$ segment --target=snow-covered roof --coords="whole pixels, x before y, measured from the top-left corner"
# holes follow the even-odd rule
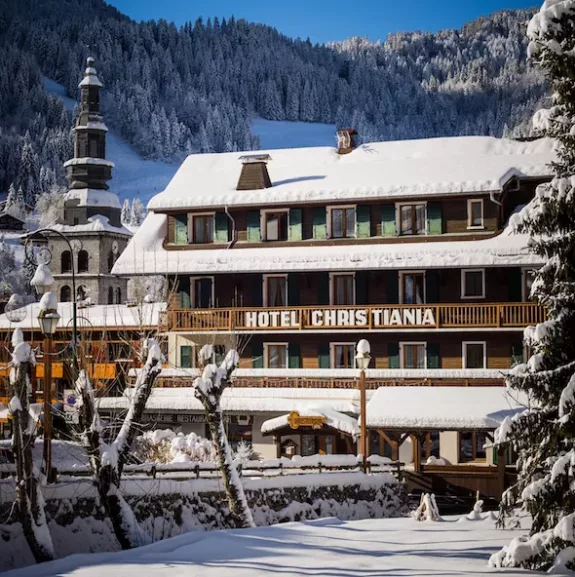
[[[359,391],[343,389],[277,388],[231,387],[224,391],[221,402],[222,410],[232,412],[275,412],[282,413],[294,410],[301,411],[319,406],[339,412],[357,414],[359,399]],[[155,388],[152,393],[146,405],[146,411],[180,411],[203,412],[203,407],[200,401],[194,397],[194,387],[180,388]],[[122,397],[102,397],[97,400],[99,408],[109,411],[127,409],[134,389],[127,389]]]
[[[93,157],[81,157],[79,158],[73,158],[65,162],[63,165],[65,167],[76,165],[81,165],[83,164],[90,165],[107,166],[113,168],[116,166],[112,161],[105,159]]]
[[[466,241],[445,241],[422,243],[409,243],[346,245],[344,250],[339,246],[294,247],[270,247],[192,250],[167,251],[162,245],[167,235],[167,215],[149,211],[145,220],[114,265],[113,273],[122,275],[141,274],[204,274],[240,272],[305,271],[339,271],[350,270],[441,268],[542,265],[541,259],[527,249],[528,236],[512,234],[509,228],[499,235],[484,240]]]
[[[123,226],[117,227],[109,223],[109,218],[106,216],[97,214],[88,218],[88,222],[84,224],[70,225],[56,224],[51,227],[65,233],[79,233],[83,232],[87,233],[104,232],[110,232],[128,236],[133,236],[130,230]]]
[[[64,194],[64,200],[79,200],[79,206],[108,207],[121,209],[120,201],[117,195],[113,192],[105,190],[99,190],[87,188],[81,189],[71,189]]]
[[[86,125],[78,125],[74,128],[77,130],[98,130],[106,132],[108,131],[108,129],[104,122],[98,121],[88,121]]]
[[[511,176],[539,177],[551,174],[547,165],[554,159],[553,142],[549,139],[525,142],[481,136],[466,136],[363,144],[348,155],[339,155],[334,147],[322,147],[257,151],[272,156],[268,168],[273,187],[261,190],[235,191],[241,169],[240,157],[247,153],[197,154],[188,156],[165,190],[151,199],[148,208],[154,210],[208,207],[286,205],[301,203],[350,200],[360,200],[499,191]]]
[[[496,429],[505,417],[524,409],[526,401],[523,397],[511,396],[505,387],[481,387],[477,386],[459,387],[379,387],[367,405],[367,426],[373,428],[434,429],[449,430],[484,429]]]
[[[303,408],[297,412],[302,416],[321,417],[325,419],[325,425],[342,432],[351,435],[355,440],[360,434],[360,430],[357,419],[326,406],[313,407]],[[270,433],[288,426],[290,420],[289,413],[262,422],[261,432],[265,434]]]
[[[166,303],[144,303],[131,307],[124,305],[96,305],[78,309],[77,314],[79,327],[101,328],[132,327],[158,327],[160,312],[166,309]],[[0,315],[0,329],[12,329],[19,327],[24,330],[36,329],[40,330],[38,316],[40,309],[40,303],[32,303],[25,306],[26,314],[23,320],[17,323],[11,322],[4,313]],[[58,303],[57,310],[60,316],[59,327],[72,327],[73,303]]]

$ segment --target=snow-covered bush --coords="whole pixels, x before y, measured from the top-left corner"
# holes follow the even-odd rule
[[[144,462],[159,463],[178,463],[199,461],[204,462],[215,461],[215,450],[211,441],[199,436],[193,432],[187,435],[175,432],[169,429],[156,429],[145,433],[135,439],[134,455]]]
[[[442,521],[436,501],[435,495],[433,494],[423,493],[421,497],[420,503],[418,507],[412,514],[413,519],[420,521]]]
[[[255,459],[256,456],[251,445],[244,441],[241,441],[238,445],[236,449],[233,454],[234,460],[235,461],[243,465],[249,461]]]

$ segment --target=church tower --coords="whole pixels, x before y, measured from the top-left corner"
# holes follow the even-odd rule
[[[106,159],[106,140],[107,128],[100,110],[100,92],[103,86],[97,75],[93,58],[89,57],[83,78],[79,85],[80,91],[80,111],[74,130],[74,157],[65,163],[71,187],[64,196],[64,216],[55,227],[71,241],[72,252],[66,242],[57,235],[50,235],[50,248],[52,252],[52,269],[56,283],[55,287],[61,302],[72,301],[72,269],[76,276],[76,299],[87,304],[121,304],[127,300],[127,280],[110,275],[113,265],[130,240],[131,232],[121,224],[121,206],[118,196],[108,188],[114,163]]]

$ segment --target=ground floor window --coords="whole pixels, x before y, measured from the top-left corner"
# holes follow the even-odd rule
[[[400,343],[400,348],[401,368],[408,369],[426,369],[426,343],[405,343]]]
[[[468,369],[482,369],[486,368],[486,342],[468,342],[463,342],[462,352],[463,360],[463,368]]]
[[[423,434],[420,438],[420,460],[425,462],[431,457],[440,458],[440,450],[439,431],[431,431]]]
[[[463,462],[467,461],[484,460],[486,459],[486,452],[484,447],[488,440],[486,432],[476,431],[459,432],[459,460]]]
[[[316,446],[316,435],[302,435],[301,438],[302,442],[301,453],[302,456],[306,456],[313,455],[317,453]]]
[[[390,443],[386,441],[383,437],[374,431],[370,431],[368,436],[369,440],[369,455],[378,455],[386,457],[392,459],[393,457],[392,447]]]
[[[226,423],[226,431],[229,443],[233,451],[236,451],[240,443],[245,443],[251,447],[252,445],[252,425],[242,425],[234,423]],[[210,438],[208,430],[207,438]]]
[[[264,346],[266,368],[275,369],[283,369],[288,368],[288,347],[287,343],[265,343]]]
[[[331,353],[332,359],[332,368],[355,368],[355,343],[332,343],[331,347],[332,349]]]

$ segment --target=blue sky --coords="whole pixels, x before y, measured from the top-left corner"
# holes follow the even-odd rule
[[[165,19],[180,25],[201,16],[205,19],[212,16],[244,18],[249,21],[271,25],[288,36],[305,38],[309,36],[313,42],[326,42],[332,40],[340,40],[353,35],[366,36],[373,40],[384,39],[389,32],[422,30],[433,31],[445,28],[457,28],[466,22],[501,9],[528,7],[542,4],[539,0],[524,1],[516,0],[418,0],[405,1],[385,0],[212,0],[205,1],[189,0],[107,0],[121,11],[136,20]]]

